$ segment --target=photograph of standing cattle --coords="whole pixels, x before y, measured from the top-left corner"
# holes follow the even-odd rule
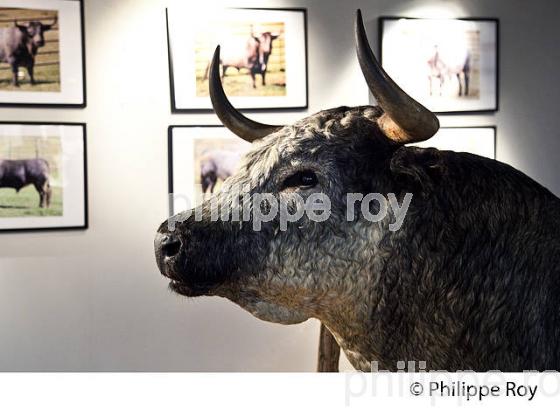
[[[497,22],[492,20],[442,20],[420,19],[380,18],[382,66],[409,94],[435,112],[490,111],[497,109]]]
[[[202,32],[197,34],[195,49],[197,96],[208,96],[208,73],[211,59],[212,47],[217,42],[222,45],[221,74],[225,89],[233,96],[282,96],[286,95],[285,43],[283,38],[284,26],[283,22],[259,23],[255,24],[250,22],[233,22],[222,27],[219,32]]]
[[[442,97],[446,95],[453,97],[464,98],[477,98],[479,95],[478,88],[469,90],[471,71],[471,56],[473,52],[467,47],[454,47],[446,49],[441,48],[438,44],[435,44],[432,52],[428,55],[427,63],[429,70],[428,77],[429,91],[429,95]],[[475,40],[478,36],[478,33],[472,33]],[[475,73],[479,74],[478,69]]]
[[[251,148],[250,144],[236,137],[233,133],[223,126],[172,126],[169,130],[169,174],[170,180],[169,191],[172,195],[171,202],[171,214],[188,209],[213,195],[219,194],[225,181],[236,173],[241,160],[245,153]]]
[[[195,186],[199,186],[203,194],[213,194],[219,192],[221,186],[224,181],[236,172],[239,163],[243,155],[249,150],[250,146],[232,138],[224,139],[198,139],[194,140],[194,163]]]
[[[63,212],[63,201],[61,176],[62,150],[60,138],[51,136],[12,136],[0,135],[0,218],[13,217],[52,216],[61,216]]]
[[[215,45],[221,45],[221,56],[219,64],[220,76],[226,90],[237,107],[254,110],[269,109],[303,109],[308,107],[307,64],[307,11],[301,8],[273,9],[242,9],[230,8],[221,10],[211,9],[195,13],[187,4],[169,7],[166,11],[172,112],[179,113],[202,110],[212,110],[209,94],[209,68]]]
[[[55,92],[60,91],[60,73],[58,12],[53,10],[45,10],[14,8],[0,8],[0,91],[36,91]]]

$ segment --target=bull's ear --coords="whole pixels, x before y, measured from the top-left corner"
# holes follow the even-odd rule
[[[271,34],[271,39],[274,40],[278,38],[279,36],[280,38],[280,34]]]

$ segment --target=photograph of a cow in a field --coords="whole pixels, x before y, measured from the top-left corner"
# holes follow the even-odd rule
[[[200,186],[202,194],[214,194],[219,192],[222,185],[229,177],[235,173],[242,157],[246,153],[251,145],[236,138],[227,137],[221,138],[219,133],[230,134],[225,128],[220,128],[216,130],[216,138],[193,138],[193,152],[194,156],[192,163],[195,169],[193,171],[195,188]]]
[[[222,52],[220,61],[222,82],[229,94],[236,96],[284,96],[286,91],[285,62],[284,42],[282,36],[284,25],[280,22],[276,22],[255,24],[249,23],[237,23],[221,29],[218,41],[222,46]],[[195,50],[197,65],[197,96],[208,96],[208,75],[211,59],[211,44],[215,43],[217,34],[199,33]]]
[[[0,188],[14,188],[18,194],[22,188],[31,185],[36,189],[39,195],[39,208],[49,208],[51,203],[52,191],[50,184],[50,168],[48,162],[44,159],[38,158],[36,159],[14,160],[0,160]]]
[[[543,186],[507,164],[472,154],[407,146],[430,139],[439,130],[439,118],[401,89],[381,67],[370,47],[360,12],[356,14],[355,37],[358,62],[378,106],[340,107],[321,111],[286,127],[259,123],[236,110],[224,93],[219,72],[219,46],[216,50],[210,73],[210,93],[215,112],[223,124],[242,139],[253,143],[235,174],[226,181],[219,198],[202,203],[196,212],[183,212],[160,224],[155,240],[156,263],[173,291],[186,297],[217,296],[231,300],[262,320],[291,325],[316,317],[325,325],[323,335],[331,334],[357,370],[395,370],[410,361],[427,370],[521,371],[526,370],[560,370],[560,199]],[[218,206],[231,217],[239,199],[235,186],[248,186],[247,209],[268,210],[283,203],[292,207],[290,215],[301,215],[282,227],[279,212],[257,226],[230,218],[212,219],[211,207]],[[311,218],[293,194],[305,201],[323,193],[330,201],[328,218],[319,220]],[[330,360],[338,349],[324,336],[321,351],[335,370],[337,360]],[[408,195],[410,202],[404,215],[394,206],[403,204]],[[374,192],[389,200],[364,202]],[[379,214],[384,205],[385,217],[372,221],[366,213]],[[396,230],[390,226],[403,215],[403,224]],[[349,194],[364,201],[348,201]]]
[[[279,35],[266,32],[258,36],[252,35],[248,38],[245,43],[241,41],[226,43],[221,59],[222,73],[222,80],[223,82],[229,67],[236,68],[238,72],[242,69],[247,69],[251,76],[253,88],[257,88],[256,74],[261,74],[262,86],[266,86],[266,73],[269,59],[272,51],[273,41],[277,39]],[[208,61],[207,69],[205,73],[204,80],[208,80],[208,73],[211,61]]]
[[[194,14],[187,7],[177,5],[167,8],[168,55],[170,68],[171,102],[173,112],[187,112],[193,110],[212,110],[209,94],[209,69],[215,45],[220,44],[222,50],[219,69],[224,89],[233,99],[237,107],[244,109],[275,109],[304,108],[308,107],[307,66],[307,9],[293,8],[245,9],[241,8],[209,9]]]
[[[173,206],[172,213],[187,209],[213,195],[219,194],[226,180],[235,174],[243,155],[251,148],[250,144],[236,137],[226,127],[217,126],[183,126],[171,127],[169,137],[170,191],[173,195],[172,202]]]
[[[498,50],[499,46],[498,21],[494,19],[414,19],[393,17],[380,18],[381,30],[381,54],[383,67],[407,93],[433,111],[438,113],[451,112],[488,111],[497,109],[498,81]]]
[[[240,152],[236,152],[224,150],[211,150],[204,153],[200,159],[200,180],[203,194],[209,193],[213,194],[218,182],[223,182],[236,172],[237,167],[242,155]]]
[[[0,218],[7,218],[37,216],[62,216],[63,212],[62,161],[62,146],[60,137],[53,135],[19,135],[17,129],[12,125],[0,124]]]
[[[49,39],[48,47],[46,35],[57,28],[58,16],[57,11],[48,11],[24,9],[0,8],[0,90],[58,91],[60,86],[57,37],[59,33],[54,33]],[[26,68],[28,80],[25,89],[22,88],[24,75],[20,69]]]
[[[460,97],[469,97],[469,89],[471,65],[471,54],[468,49],[460,47],[456,47],[451,54],[446,54],[440,50],[437,44],[434,48],[427,61],[429,70],[428,79],[429,92],[430,96],[438,95],[443,97],[444,88],[447,84],[451,84],[451,87],[456,86],[451,92]]]

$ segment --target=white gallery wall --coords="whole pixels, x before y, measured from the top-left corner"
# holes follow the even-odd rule
[[[315,320],[296,326],[275,325],[259,321],[230,302],[208,298],[188,300],[170,293],[155,266],[152,241],[156,229],[167,216],[167,126],[172,125],[217,124],[217,119],[211,114],[171,115],[165,23],[165,6],[181,3],[193,14],[199,2],[152,0],[85,0],[85,11],[88,107],[83,110],[29,109],[0,109],[0,121],[70,121],[87,123],[90,227],[87,231],[48,233],[0,234],[0,370],[75,371],[99,370],[192,371],[311,371],[315,368],[318,324]],[[219,1],[219,5],[263,7],[308,7],[309,113],[338,105],[368,104],[369,96],[355,58],[353,40],[353,14],[358,6],[363,10],[372,45],[377,48],[377,17],[384,15],[419,17],[496,17],[500,19],[500,111],[494,115],[442,116],[443,126],[498,125],[497,158],[514,165],[559,195],[560,125],[558,106],[560,87],[557,78],[560,57],[558,50],[560,4],[554,1],[494,0],[301,0],[241,1]],[[287,123],[306,115],[307,111],[251,114],[255,119],[273,123]]]

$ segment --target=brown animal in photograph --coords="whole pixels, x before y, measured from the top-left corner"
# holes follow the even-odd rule
[[[279,36],[278,34],[273,34],[268,31],[257,36],[253,35],[249,36],[244,44],[241,42],[231,45],[230,43],[231,48],[225,49],[227,54],[221,57],[222,73],[222,80],[225,78],[227,69],[231,67],[236,68],[238,72],[244,68],[248,70],[251,76],[253,88],[257,88],[256,75],[260,73],[262,81],[262,86],[266,86],[266,75],[268,63],[272,51],[273,43]],[[209,61],[205,73],[204,80],[207,80],[211,61]]]
[[[211,60],[211,49],[216,41],[222,44],[222,51],[220,62],[222,79],[226,88],[231,95],[242,96],[281,96],[286,95],[286,66],[285,55],[284,22],[258,23],[229,23],[219,31],[211,30],[207,33],[199,33],[196,39],[195,59],[196,67],[197,95],[202,96],[208,95],[208,77]]]

